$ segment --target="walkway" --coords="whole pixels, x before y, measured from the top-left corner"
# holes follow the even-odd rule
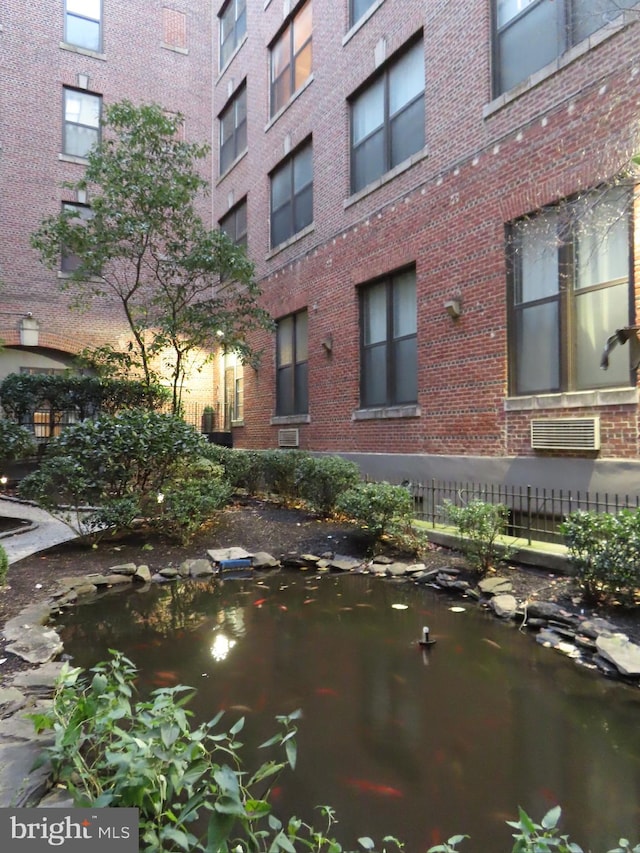
[[[76,538],[76,534],[68,525],[52,516],[44,510],[29,504],[5,498],[0,498],[0,516],[23,519],[31,522],[30,526],[18,533],[9,532],[0,538],[0,543],[7,553],[10,564],[61,543]]]

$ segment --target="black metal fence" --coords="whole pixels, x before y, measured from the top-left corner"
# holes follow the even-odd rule
[[[530,544],[534,540],[564,544],[564,539],[558,528],[569,513],[577,510],[616,513],[625,508],[637,510],[640,505],[640,496],[558,490],[527,486],[500,485],[432,480],[428,483],[409,483],[408,487],[413,497],[415,517],[434,525],[447,525],[446,501],[458,506],[463,506],[475,500],[493,504],[503,504],[509,508],[509,526],[507,533]]]

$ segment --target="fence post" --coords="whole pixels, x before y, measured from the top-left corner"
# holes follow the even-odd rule
[[[436,512],[435,495],[436,491],[435,484],[435,478],[432,478],[431,483],[430,489],[431,493],[431,509],[432,527],[435,528],[436,526]]]
[[[527,543],[530,547],[532,543],[531,526],[531,486],[529,483],[527,486]]]

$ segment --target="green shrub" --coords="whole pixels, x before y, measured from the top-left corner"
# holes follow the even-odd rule
[[[265,492],[288,498],[295,498],[299,496],[297,470],[301,460],[307,456],[306,452],[295,450],[266,450],[259,453],[259,462],[261,466]]]
[[[478,574],[483,575],[489,570],[508,558],[511,550],[504,545],[499,546],[497,540],[507,532],[509,513],[508,507],[502,504],[493,504],[478,500],[474,500],[463,506],[457,506],[449,501],[445,502],[443,508],[448,521],[457,528],[460,538],[460,547],[472,567]]]
[[[6,419],[0,419],[0,463],[11,460],[15,460],[35,455],[37,447],[32,434],[25,428],[13,422]]]
[[[6,585],[9,566],[9,561],[7,553],[5,549],[0,544],[0,588]]]
[[[570,561],[574,569],[578,583],[587,598],[594,601],[605,599],[613,600],[626,604],[638,604],[638,592],[640,588],[640,510],[623,510],[617,514],[576,511],[570,514],[560,528],[568,548]]]
[[[234,489],[243,489],[252,494],[256,494],[263,490],[263,473],[261,461],[261,452],[248,450],[234,449],[210,443],[205,451],[207,457],[221,465],[224,471],[225,477]]]
[[[154,525],[164,533],[186,544],[199,529],[229,502],[232,492],[230,484],[222,479],[195,479],[179,482],[169,486],[161,497],[161,512],[154,520]]]
[[[375,541],[397,530],[401,531],[409,527],[413,518],[413,500],[406,487],[382,483],[360,483],[341,494],[336,503],[336,509],[369,531]]]
[[[339,456],[303,456],[298,462],[296,469],[297,490],[300,496],[315,510],[327,514],[333,511],[341,494],[359,483],[360,475],[358,465]]]

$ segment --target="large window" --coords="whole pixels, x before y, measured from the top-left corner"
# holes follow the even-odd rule
[[[304,414],[308,414],[308,372],[307,368],[308,350],[308,315],[306,310],[280,319],[277,324],[277,359],[276,414],[282,416]]]
[[[409,270],[364,287],[361,291],[361,406],[372,407],[417,403],[417,341],[416,286],[415,271]]]
[[[630,385],[629,351],[623,346],[613,351],[608,371],[600,370],[600,359],[607,337],[629,322],[629,196],[622,188],[592,194],[517,222],[509,228],[511,314],[509,332],[511,365],[510,390],[512,394],[534,394]]]
[[[312,64],[312,1],[308,1],[298,10],[271,48],[270,52],[271,68],[271,116],[275,115],[302,86],[311,74]]]
[[[93,146],[99,141],[101,105],[101,97],[82,90],[64,88],[64,117],[63,154],[81,157],[86,157]]]
[[[222,175],[247,147],[247,95],[246,84],[243,82],[219,117],[220,133],[220,172]]]
[[[313,222],[313,183],[312,144],[308,142],[286,159],[271,175],[271,246],[276,247]]]
[[[89,50],[97,52],[101,50],[102,35],[101,30],[101,0],[65,0],[64,39],[66,43]]]
[[[247,247],[247,201],[245,197],[220,220],[220,228],[231,240],[235,245]]]
[[[373,4],[377,0],[350,0],[350,24],[353,25],[358,21]]]
[[[497,95],[510,89],[612,20],[624,9],[635,5],[638,0],[496,0],[495,73],[494,87]]]
[[[246,0],[229,0],[219,14],[220,26],[220,68],[224,67],[246,32]]]
[[[356,192],[374,181],[424,147],[425,141],[425,130],[424,93],[425,83],[423,44],[420,40],[401,56],[389,63],[379,75],[351,100],[351,177],[352,191]]]
[[[92,212],[90,207],[84,204],[70,203],[65,202],[62,206],[63,212],[67,213],[75,220],[81,222],[85,222],[92,218]],[[62,245],[61,252],[61,271],[67,273],[73,273],[80,265],[80,257],[72,252],[66,247]]]

